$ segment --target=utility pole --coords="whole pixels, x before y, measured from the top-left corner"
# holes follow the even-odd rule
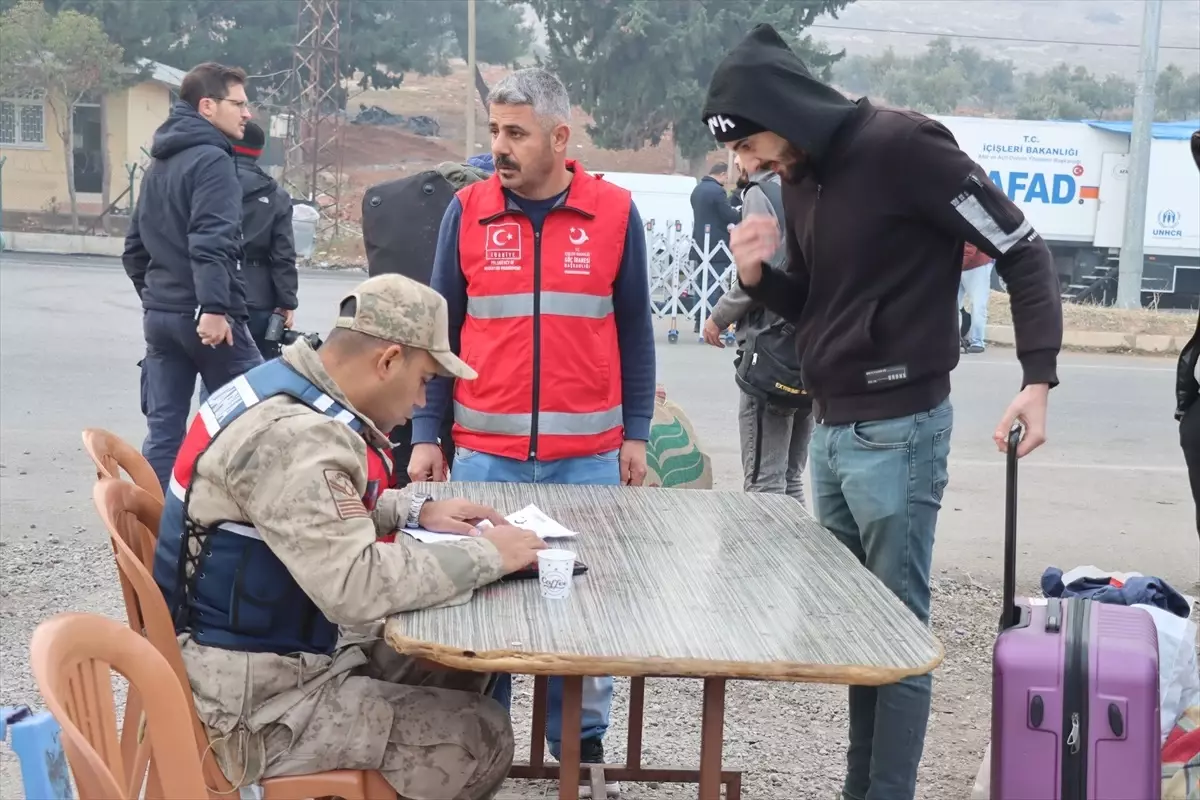
[[[1158,52],[1162,18],[1162,0],[1144,0],[1142,39],[1128,162],[1128,179],[1123,236],[1119,259],[1117,306],[1124,308],[1140,308],[1144,253],[1144,237],[1152,131],[1155,109],[1155,91]]]
[[[465,100],[465,145],[464,160],[471,158],[476,148],[475,133],[476,112],[475,105],[476,88],[475,83],[476,59],[476,0],[467,0],[467,24],[468,28],[467,61],[467,76],[465,82],[466,91]]]

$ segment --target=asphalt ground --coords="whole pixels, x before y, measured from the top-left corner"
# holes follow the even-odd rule
[[[85,493],[93,476],[78,435],[85,426],[105,426],[139,447],[145,428],[139,408],[137,363],[143,352],[139,302],[115,259],[3,254],[0,258],[0,509],[5,537],[40,537],[81,527],[101,536]],[[1021,463],[1019,516],[1020,576],[1033,580],[1049,564],[1068,568],[1082,563],[1159,575],[1184,588],[1194,587],[1200,574],[1200,546],[1173,417],[1173,359],[1065,353],[1060,358],[1060,386],[1051,392],[1049,442]],[[935,553],[937,567],[968,573],[979,583],[999,581],[1003,524],[1004,460],[990,439],[997,421],[1019,386],[1020,369],[1012,350],[993,348],[981,355],[965,356],[953,375],[954,429],[947,489]],[[716,350],[685,334],[677,344],[667,344],[665,320],[657,343],[658,379],[692,419],[701,442],[713,458],[716,488],[737,489],[741,483],[736,416],[738,391],[731,378],[732,349]],[[307,271],[302,276],[297,328],[325,332],[331,327],[339,299],[363,274]],[[84,496],[64,496],[65,488]]]
[[[28,664],[28,640],[38,622],[59,611],[85,611],[125,619],[109,544],[89,499],[95,473],[79,441],[83,427],[106,427],[138,447],[145,432],[138,399],[138,361],[143,351],[139,304],[118,263],[111,259],[2,254],[0,258],[0,705],[40,704]],[[1044,567],[1082,565],[1159,575],[1184,591],[1200,595],[1200,544],[1172,413],[1174,359],[1064,353],[1060,360],[1060,386],[1051,393],[1049,442],[1021,464],[1019,581],[1024,592],[1034,591]],[[999,606],[1003,525],[1004,459],[991,442],[991,432],[1019,385],[1020,371],[1012,350],[993,348],[983,355],[966,356],[952,377],[955,417],[950,470],[935,550],[933,628],[947,652],[935,675],[933,705],[917,792],[918,800],[967,798],[989,734],[991,655]],[[733,681],[726,704],[725,755],[727,768],[745,770],[744,797],[766,800],[836,797],[844,775],[846,708],[844,687]],[[689,335],[669,345],[663,320],[657,350],[659,380],[686,411],[713,462],[717,489],[737,490],[741,485],[731,351],[700,345]],[[695,766],[699,742],[699,681],[656,679],[647,682],[645,764],[660,766]],[[307,271],[302,274],[297,327],[324,332],[333,322],[338,302],[363,274]],[[627,690],[619,680],[606,748],[610,764],[623,761]],[[694,787],[646,784],[625,786],[625,800],[679,800],[696,797]],[[528,750],[528,679],[517,679],[513,715],[521,759]],[[8,746],[0,744],[0,798],[22,798],[16,760]],[[556,795],[549,783],[508,782],[501,800],[532,800]]]

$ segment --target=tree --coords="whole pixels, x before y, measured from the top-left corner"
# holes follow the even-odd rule
[[[478,66],[479,61],[486,63],[512,65],[530,53],[533,37],[532,29],[523,19],[523,12],[518,8],[486,0],[476,5],[477,62],[474,77],[475,85],[482,103],[486,106],[489,88]],[[454,0],[454,2],[438,2],[438,6],[449,10],[450,20],[461,57],[467,58],[468,35],[467,0]]]
[[[931,40],[925,52],[914,57],[898,57],[890,49],[877,58],[855,56],[838,65],[835,75],[840,85],[851,91],[870,93],[896,105],[934,113],[978,113],[976,109],[1027,119],[1058,119],[1113,118],[1127,113],[1132,105],[1134,84],[1116,74],[1102,78],[1083,67],[1060,64],[1044,72],[1017,74],[1013,61],[988,58],[971,46],[955,49],[948,38]],[[1189,108],[1200,108],[1200,74],[1187,77],[1173,65],[1162,72],[1158,79],[1159,117],[1168,119],[1186,117]]]
[[[831,67],[844,53],[832,53],[801,33],[824,13],[834,13],[849,4],[850,0],[589,0],[534,0],[530,3],[547,29],[548,49],[547,66],[563,80],[573,100],[594,118],[587,131],[596,145],[617,150],[658,144],[670,130],[691,174],[699,172],[702,158],[713,149],[712,137],[699,120],[708,84],[719,61],[758,23],[771,23],[816,76],[829,79]]]
[[[248,88],[256,102],[279,106],[288,104],[293,90],[286,85],[293,64],[300,0],[45,0],[47,7],[68,8],[93,15],[102,20],[111,37],[124,47],[129,59],[147,58],[185,69],[197,63],[212,60],[242,67],[253,77]],[[340,65],[343,79],[358,77],[360,88],[390,88],[401,84],[405,73],[447,74],[451,55],[465,55],[467,32],[467,0],[342,0],[339,4]],[[527,54],[532,36],[519,8],[510,8],[500,0],[477,0],[477,55],[483,63],[509,64]],[[481,73],[477,73],[476,84],[486,93]]]
[[[72,231],[78,231],[78,213],[74,174],[74,106],[89,96],[102,96],[121,82],[122,49],[109,39],[96,19],[73,11],[62,11],[52,17],[38,0],[23,0],[0,16],[0,52],[5,56],[0,61],[0,93],[34,90],[42,92],[55,120],[55,127],[62,143],[71,211]]]
[[[1016,105],[1018,118],[1075,120],[1089,118],[1101,119],[1115,111],[1131,107],[1134,91],[1132,83],[1114,75],[1101,80],[1081,66],[1071,67],[1063,63],[1041,74],[1026,74]]]
[[[890,48],[879,58],[857,57],[849,59],[834,72],[839,83],[851,91],[873,94],[895,104],[930,113],[951,113],[962,106],[979,106],[991,112],[1010,101],[1015,89],[1015,67],[1011,61],[987,58],[974,47],[962,47],[956,50],[949,39],[940,37],[928,43],[925,52],[913,57],[899,57]]]
[[[1194,118],[1200,110],[1200,72],[1187,75],[1175,64],[1169,64],[1158,76],[1156,82],[1156,117],[1165,120],[1181,120]]]

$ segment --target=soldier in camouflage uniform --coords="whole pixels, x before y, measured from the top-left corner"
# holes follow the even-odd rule
[[[223,772],[238,787],[268,777],[344,769],[378,769],[403,798],[438,800],[492,798],[506,777],[514,752],[509,715],[484,693],[489,675],[424,670],[383,643],[380,620],[397,612],[468,601],[474,589],[534,562],[542,543],[533,533],[509,526],[496,511],[461,500],[431,501],[399,489],[372,493],[367,452],[387,453],[386,431],[406,421],[414,406],[424,404],[424,384],[438,374],[470,381],[476,373],[449,351],[446,301],[431,289],[399,275],[381,275],[365,281],[344,301],[334,330],[318,353],[303,338],[284,349],[281,361],[265,363],[213,394],[197,416],[174,468],[156,551],[155,576],[171,606],[197,709]],[[401,534],[393,544],[379,539],[404,526],[474,534],[452,544],[423,544]],[[497,526],[481,534],[473,526],[483,518]]]

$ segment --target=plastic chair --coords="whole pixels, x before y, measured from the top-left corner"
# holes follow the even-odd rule
[[[139,794],[128,787],[141,785],[141,779],[128,771],[118,743],[111,671],[119,673],[148,700],[145,710],[148,718],[147,745],[152,754],[148,797],[203,798],[206,792],[200,766],[184,717],[187,711],[185,694],[161,655],[147,641],[119,623],[98,615],[71,613],[57,615],[37,626],[31,641],[31,665],[36,682],[48,708],[61,727],[62,741],[81,800],[138,800]]]
[[[120,479],[122,470],[127,473],[133,482],[156,498],[161,505],[164,501],[164,493],[157,477],[149,463],[141,453],[118,436],[106,430],[97,428],[88,428],[81,433],[85,450],[95,464],[98,479],[109,478]]]
[[[153,498],[130,482],[105,478],[95,485],[93,493],[95,505],[109,532],[116,558],[131,628],[142,633],[166,660],[180,685],[186,689],[187,712],[193,729],[193,748],[203,760],[202,769],[212,800],[228,800],[232,787],[212,756],[207,733],[196,714],[185,667],[165,598],[152,576],[156,518]],[[377,771],[337,770],[309,775],[268,778],[261,781],[264,800],[295,800],[331,796],[352,800],[396,800],[396,791]]]

